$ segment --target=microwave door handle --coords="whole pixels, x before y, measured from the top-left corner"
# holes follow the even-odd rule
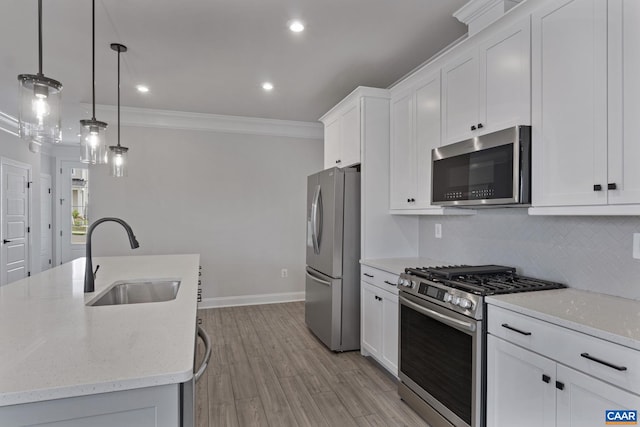
[[[399,297],[402,304],[407,306],[422,314],[437,320],[450,326],[463,331],[474,332],[476,329],[476,325],[472,323],[463,321],[456,319],[450,317],[433,310],[427,308],[408,300],[403,297]]]

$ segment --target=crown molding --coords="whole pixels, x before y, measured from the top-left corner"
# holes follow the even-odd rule
[[[453,16],[461,22],[469,27],[469,34],[472,35],[478,32],[499,18],[523,0],[470,0],[469,2],[453,13]]]
[[[0,111],[0,130],[8,133],[15,136],[19,137],[19,130],[18,119],[12,116],[7,114]]]
[[[121,107],[121,125],[128,126],[205,131],[300,138],[309,139],[323,139],[323,127],[321,123],[258,118],[186,112],[129,107]],[[116,119],[117,107],[108,105],[96,105],[97,114],[102,118],[106,118],[108,123],[114,123]],[[89,104],[82,104],[89,107]]]

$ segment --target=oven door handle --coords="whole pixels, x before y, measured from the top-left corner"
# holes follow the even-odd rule
[[[401,296],[400,298],[401,304],[405,305],[417,311],[422,314],[435,319],[439,321],[457,329],[470,332],[474,332],[476,329],[475,323],[465,322],[448,316],[422,306],[411,301]]]

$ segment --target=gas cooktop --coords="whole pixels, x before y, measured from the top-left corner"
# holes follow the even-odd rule
[[[560,283],[518,275],[515,268],[497,265],[483,265],[477,266],[459,265],[443,266],[412,268],[406,268],[405,273],[409,275],[481,296],[564,288],[566,286]]]

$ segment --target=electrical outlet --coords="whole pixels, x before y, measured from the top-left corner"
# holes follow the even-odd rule
[[[282,268],[284,269],[281,269],[281,277],[284,278],[288,277],[288,270],[286,268]]]
[[[438,223],[436,224],[435,225],[435,238],[439,238],[438,239],[442,238],[442,225]]]
[[[640,233],[634,233],[633,236],[633,252],[632,254],[634,259],[640,259]]]

